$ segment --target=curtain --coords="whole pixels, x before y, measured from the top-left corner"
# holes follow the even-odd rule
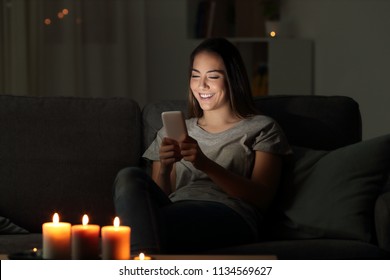
[[[128,96],[142,102],[145,97],[146,88],[145,77],[145,43],[143,11],[144,5],[143,0],[1,0],[0,35],[0,88],[1,94],[53,96]]]
[[[28,87],[27,58],[28,51],[27,53],[28,37],[23,35],[28,27],[27,19],[25,16],[26,8],[25,4],[21,1],[1,0],[0,17],[1,22],[0,29],[0,90],[3,92],[13,92],[17,93],[26,91]]]

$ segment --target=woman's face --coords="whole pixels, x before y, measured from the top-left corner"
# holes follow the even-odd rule
[[[220,109],[229,106],[225,66],[221,57],[214,53],[208,52],[201,52],[195,56],[193,63],[190,84],[191,91],[198,102],[203,111],[208,111]]]

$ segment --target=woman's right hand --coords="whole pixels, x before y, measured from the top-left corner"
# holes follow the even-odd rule
[[[180,147],[178,142],[170,138],[164,137],[161,144],[159,152],[160,162],[161,166],[160,167],[160,172],[166,174],[170,174],[171,171],[174,163],[181,160],[182,158]]]
[[[159,160],[153,162],[152,171],[152,178],[161,189],[168,195],[172,193],[175,189],[175,180],[176,174],[173,168],[175,162],[179,161],[182,157],[180,151],[179,143],[173,139],[167,138],[163,138],[160,146],[159,153]]]

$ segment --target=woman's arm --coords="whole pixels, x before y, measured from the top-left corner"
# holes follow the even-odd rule
[[[182,154],[184,159],[193,163],[194,167],[204,172],[219,186],[227,193],[232,196],[239,198],[263,210],[267,209],[275,194],[279,183],[282,166],[282,161],[281,157],[270,153],[256,151],[254,167],[250,178],[238,175],[226,169],[220,165],[206,157],[202,152],[197,144],[196,140],[191,138],[181,145]]]
[[[180,148],[178,144],[174,139],[164,138],[162,141],[159,152],[160,161],[154,161],[152,167],[152,178],[161,189],[168,195],[175,189],[175,182],[176,174],[174,166],[175,162],[180,160],[182,157],[180,153]]]
[[[168,195],[172,193],[175,189],[176,181],[176,176],[175,167],[173,164],[172,170],[166,174],[164,171],[161,171],[161,165],[160,161],[153,161],[152,170],[152,178],[161,189]]]
[[[210,178],[230,195],[241,199],[248,202],[262,210],[267,209],[271,202],[276,192],[280,179],[282,161],[280,157],[272,154],[259,151],[256,151],[256,156],[251,178],[247,178],[233,173],[227,170],[213,161],[204,168],[203,172],[207,173]]]

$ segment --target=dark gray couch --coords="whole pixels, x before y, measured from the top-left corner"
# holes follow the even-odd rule
[[[186,110],[185,101],[165,101],[149,104],[142,109],[133,100],[122,98],[25,97],[17,96],[0,96],[0,254],[7,254],[41,246],[41,224],[50,220],[54,212],[58,212],[62,220],[74,223],[80,223],[82,215],[87,212],[92,222],[102,225],[111,224],[115,215],[112,200],[112,183],[118,171],[126,166],[137,165],[148,168],[141,159],[142,152],[154,137],[161,124],[160,113],[166,110]],[[337,96],[271,96],[255,100],[259,109],[277,120],[283,128],[294,150],[294,155],[286,165],[281,186],[274,203],[262,224],[263,239],[255,244],[249,244],[232,248],[223,248],[207,252],[211,254],[274,254],[281,259],[390,259],[390,196],[389,181],[390,159],[390,134],[361,142],[362,128],[358,104],[352,98]]]

